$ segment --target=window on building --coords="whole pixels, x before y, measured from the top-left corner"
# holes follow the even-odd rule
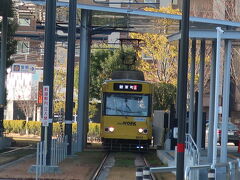
[[[156,3],[156,0],[144,0],[144,3]]]
[[[149,60],[153,60],[153,57],[145,54],[142,54],[142,59],[148,61]]]
[[[19,26],[30,26],[31,22],[31,19],[29,18],[19,18],[18,22]]]
[[[172,4],[174,5],[178,5],[178,0],[172,0]]]
[[[29,41],[18,41],[17,44],[17,53],[20,54],[29,54]]]

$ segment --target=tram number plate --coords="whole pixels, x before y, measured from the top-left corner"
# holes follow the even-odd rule
[[[141,136],[136,136],[136,139],[143,139],[143,137]]]

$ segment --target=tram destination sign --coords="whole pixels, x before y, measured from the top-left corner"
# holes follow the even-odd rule
[[[113,88],[114,90],[119,91],[130,91],[141,92],[142,90],[142,84],[133,84],[127,83],[129,84],[121,83],[114,83]]]

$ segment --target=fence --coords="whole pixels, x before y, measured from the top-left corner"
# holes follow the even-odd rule
[[[52,166],[57,165],[67,157],[67,144],[68,146],[67,140],[67,136],[63,137],[61,136],[56,139],[52,139],[51,156],[51,164]]]
[[[46,166],[47,145],[46,141],[42,141],[38,143],[37,144],[36,167],[36,179],[37,179],[44,173],[48,172],[50,168],[56,168],[59,163],[64,160],[67,156],[67,144],[68,146],[67,140],[67,136],[64,137],[59,137],[56,139],[52,139],[51,146],[51,158],[50,165]]]
[[[72,134],[72,153],[70,154],[74,154],[79,151],[78,150],[77,137],[77,133],[73,133],[75,134]]]

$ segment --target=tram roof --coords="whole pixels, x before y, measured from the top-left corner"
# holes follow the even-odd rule
[[[147,33],[145,32],[152,33],[156,33],[159,31],[156,27],[156,20],[160,18],[170,19],[172,20],[176,20],[176,22],[170,29],[170,34],[179,33],[179,24],[182,17],[181,15],[176,15],[164,13],[156,12],[151,12],[138,9],[119,8],[102,6],[100,5],[93,5],[77,3],[77,8],[82,9],[94,11],[93,12],[92,26],[94,27],[95,33],[100,34],[110,33],[115,31],[119,32],[123,31],[124,32],[134,32]],[[223,20],[195,17],[190,17],[190,21],[189,28],[191,30],[205,30],[216,31],[216,27],[220,27],[224,30],[228,29],[235,30],[239,29],[240,25],[240,22],[235,22]],[[38,0],[21,0],[24,2],[28,2],[39,5],[44,5],[46,4],[45,0],[44,1]],[[57,7],[68,7],[70,3],[66,2],[57,2]]]

